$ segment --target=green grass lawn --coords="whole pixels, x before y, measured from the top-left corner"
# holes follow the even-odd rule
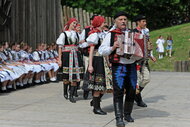
[[[175,61],[184,60],[189,60],[190,42],[190,23],[188,23],[186,24],[180,25],[171,27],[158,30],[152,31],[150,33],[152,43],[153,41],[154,47],[153,53],[156,58],[157,58],[157,62],[155,63],[154,64],[151,60],[150,63],[151,70],[166,71],[174,71],[174,65]],[[169,56],[164,56],[164,58],[162,59],[158,59],[158,51],[157,53],[155,49],[156,47],[156,43],[155,43],[159,35],[162,35],[166,41],[168,35],[171,35],[173,38],[173,53],[171,58],[167,57]],[[165,48],[166,46],[166,42],[164,46]]]

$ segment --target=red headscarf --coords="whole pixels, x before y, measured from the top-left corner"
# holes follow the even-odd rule
[[[94,28],[99,27],[102,25],[103,22],[104,24],[105,20],[102,16],[95,16],[93,20],[92,21],[92,25]]]
[[[70,18],[70,19],[67,23],[64,28],[65,31],[69,29],[70,24],[75,21],[78,22],[76,18]]]
[[[93,33],[100,32],[102,32],[96,28],[99,27],[102,25],[103,22],[104,24],[105,20],[102,16],[95,16],[93,20],[92,19],[92,24],[93,28],[89,33],[89,35]]]

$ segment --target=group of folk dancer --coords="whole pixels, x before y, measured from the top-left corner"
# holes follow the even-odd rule
[[[64,27],[64,31],[61,33],[56,42],[58,46],[58,62],[59,66],[63,69],[63,79],[64,97],[73,103],[76,103],[75,97],[77,96],[76,92],[81,81],[83,82],[82,87],[84,91],[83,97],[86,99],[88,98],[89,91],[92,91],[93,98],[90,103],[91,106],[93,106],[93,113],[101,115],[106,115],[107,113],[101,109],[100,103],[103,95],[107,92],[113,92],[113,102],[115,111],[116,125],[118,127],[125,127],[124,119],[128,122],[134,122],[134,120],[131,116],[134,100],[136,101],[138,106],[147,107],[147,106],[143,101],[141,95],[142,91],[146,85],[150,80],[150,76],[148,60],[150,59],[156,61],[150,50],[148,57],[137,60],[133,56],[127,57],[121,56],[116,53],[117,47],[118,49],[120,45],[118,41],[119,36],[124,34],[126,32],[132,31],[141,34],[146,37],[147,40],[149,40],[149,31],[146,27],[146,17],[142,15],[138,15],[135,19],[137,26],[135,29],[131,30],[127,28],[127,14],[124,12],[118,12],[114,17],[115,24],[109,30],[105,20],[102,16],[95,15],[90,18],[91,25],[86,27],[80,34],[78,30],[79,22],[75,18],[71,18]],[[125,100],[123,102],[123,98],[126,93]]]
[[[56,81],[56,77],[58,68],[62,69],[63,90],[65,99],[69,99],[69,102],[76,103],[75,97],[77,97],[77,91],[81,83],[84,92],[82,97],[87,100],[90,90],[92,93],[93,98],[89,104],[93,107],[93,113],[100,115],[106,115],[107,113],[101,109],[100,103],[104,94],[112,92],[113,94],[113,100],[116,122],[116,127],[125,127],[124,119],[128,122],[134,122],[134,119],[131,117],[134,101],[136,101],[137,105],[141,107],[148,107],[142,100],[141,93],[144,88],[150,81],[150,73],[148,61],[150,59],[156,61],[151,51],[148,56],[148,57],[136,60],[133,55],[126,57],[117,54],[117,50],[120,46],[119,41],[119,37],[127,32],[133,32],[141,34],[149,41],[149,31],[146,27],[146,17],[142,15],[135,16],[135,22],[137,23],[137,27],[131,30],[127,28],[127,14],[124,12],[118,12],[114,17],[114,25],[109,29],[103,17],[102,16],[94,15],[90,18],[91,25],[86,27],[80,34],[78,28],[80,23],[74,18],[70,19],[65,26],[63,31],[58,38],[55,44],[47,45],[43,43],[39,43],[36,50],[32,52],[32,48],[28,45],[26,43],[14,44],[5,43],[0,45],[0,74],[1,90],[5,91],[15,86],[21,88],[29,84],[40,84],[47,81],[46,77],[47,75],[52,82]],[[123,100],[125,94],[125,100]],[[58,46],[58,52],[57,49],[57,44]]]
[[[20,89],[35,85],[36,84],[42,84],[47,83],[48,80],[52,82],[56,82],[57,78],[57,74],[59,67],[57,61],[58,56],[57,47],[56,43],[51,43],[53,44],[48,45],[44,43],[38,43],[36,48],[37,49],[33,51],[31,46],[23,42],[19,43],[13,43],[11,44],[7,42],[3,42],[0,46],[0,77],[1,89],[1,93],[4,93],[9,92],[13,90]]]

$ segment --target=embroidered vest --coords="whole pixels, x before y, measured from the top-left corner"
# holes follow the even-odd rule
[[[120,56],[116,54],[116,50],[115,50],[109,55],[109,59],[110,63],[119,63],[120,59]],[[117,39],[117,35],[121,35],[119,33],[111,32],[110,45],[111,48],[114,44],[114,43]]]
[[[68,38],[66,33],[64,31],[63,33],[65,36],[65,42],[64,46],[70,45],[74,44],[77,45],[76,42],[71,44],[70,44],[68,40],[70,38]],[[77,40],[79,40],[79,36],[77,32],[76,34],[77,38]]]
[[[89,56],[89,47],[88,47],[81,49],[81,53],[85,56]],[[85,40],[86,40],[90,31],[90,28],[85,28]]]

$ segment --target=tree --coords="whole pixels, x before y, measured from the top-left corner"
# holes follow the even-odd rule
[[[190,2],[186,0],[136,0],[88,0],[72,0],[74,1],[68,0],[62,0],[62,4],[77,8],[80,7],[86,10],[94,13],[103,15],[108,16],[114,16],[115,13],[119,11],[126,11],[128,14],[128,19],[133,20],[135,15],[141,14],[146,15],[148,20],[148,24],[150,29],[155,29],[168,26],[171,25],[170,21],[176,18],[177,21],[182,20],[178,18],[186,11],[186,12],[189,17],[190,3]]]

